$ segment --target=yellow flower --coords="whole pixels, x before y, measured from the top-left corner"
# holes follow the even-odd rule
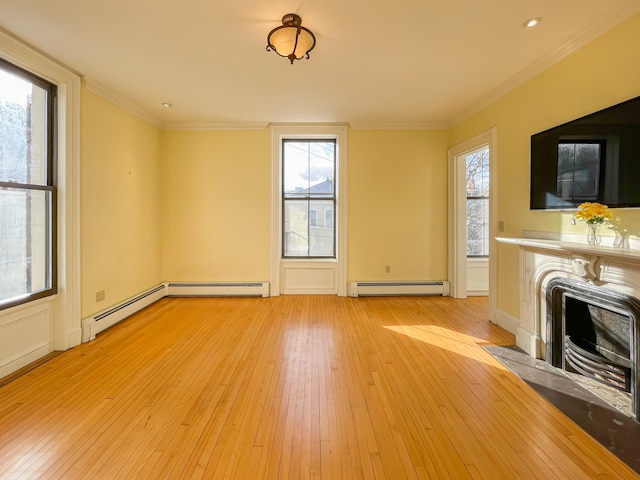
[[[586,202],[579,205],[578,210],[574,216],[577,219],[590,225],[595,224],[602,224],[607,223],[612,216],[605,204]]]

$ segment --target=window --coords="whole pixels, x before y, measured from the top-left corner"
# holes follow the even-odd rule
[[[282,143],[283,227],[283,258],[294,257],[319,258],[335,258],[335,230],[332,222],[320,224],[319,220],[326,219],[327,212],[335,212],[336,196],[335,186],[336,156],[336,141],[332,139],[324,140],[284,139]]]
[[[581,141],[561,140],[558,144],[557,196],[565,200],[577,202],[596,201],[599,197],[599,190],[601,166],[604,148],[604,141]]]
[[[329,209],[325,210],[325,226],[332,227],[333,227],[334,222],[333,213],[333,209]]]
[[[467,257],[485,257],[489,255],[489,147],[484,147],[466,154],[466,190],[467,216],[466,220],[467,228]]]
[[[56,223],[55,155],[55,110],[56,86],[7,62],[0,60],[0,308],[5,308],[56,293],[55,227]]]
[[[318,210],[316,209],[311,209],[309,212],[309,225],[312,226],[317,226],[317,216]]]

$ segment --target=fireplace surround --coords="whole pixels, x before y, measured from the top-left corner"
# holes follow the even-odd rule
[[[530,355],[559,368],[583,374],[585,369],[588,374],[631,396],[633,413],[640,419],[640,387],[638,387],[640,348],[638,344],[640,326],[636,320],[640,314],[640,250],[588,245],[584,243],[540,238],[497,238],[500,243],[518,245],[520,254],[520,313],[515,329],[516,345]]]

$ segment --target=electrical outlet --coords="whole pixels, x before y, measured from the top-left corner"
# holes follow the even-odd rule
[[[385,266],[385,273],[390,273],[391,271],[391,267],[389,266]]]
[[[100,302],[105,300],[105,290],[101,290],[97,292],[96,293],[96,302]]]
[[[500,232],[504,232],[505,228],[504,221],[500,220],[498,223],[498,231]]]

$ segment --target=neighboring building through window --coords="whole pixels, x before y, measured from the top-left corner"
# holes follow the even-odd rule
[[[466,155],[466,179],[467,213],[466,223],[467,227],[467,257],[484,257],[489,255],[489,147],[483,147]]]
[[[335,178],[336,170],[336,141],[332,139],[313,140],[295,139],[284,139],[282,143],[283,227],[283,257],[335,258],[335,232],[333,214],[336,202]],[[330,211],[331,222],[326,222]]]
[[[329,227],[333,227],[334,223],[333,213],[333,209],[329,209],[325,210],[325,226]]]
[[[55,152],[55,114],[56,86],[6,61],[0,60],[0,308],[5,308],[56,293],[56,268],[55,227],[56,223]]]

